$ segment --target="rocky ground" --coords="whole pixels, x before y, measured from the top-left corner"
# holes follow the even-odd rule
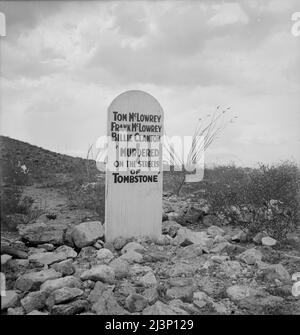
[[[80,210],[71,210],[67,208],[64,197],[55,193],[57,191],[27,189],[26,191],[31,197],[42,198],[48,197],[46,212],[37,219],[35,223],[19,226],[19,234],[1,235],[1,272],[5,273],[7,290],[6,296],[1,298],[1,314],[13,315],[22,314],[34,315],[45,314],[67,315],[74,314],[118,315],[123,314],[166,315],[213,314],[300,314],[300,298],[292,295],[293,275],[300,270],[299,234],[293,234],[290,238],[290,244],[284,245],[260,233],[254,240],[249,240],[242,231],[212,220],[207,216],[200,226],[195,219],[199,214],[198,209],[177,197],[164,195],[163,235],[154,241],[144,237],[127,240],[119,237],[112,243],[105,242],[104,227],[99,221],[95,221],[91,212]],[[205,211],[205,204],[200,203],[201,211]],[[46,192],[47,196],[39,193]]]

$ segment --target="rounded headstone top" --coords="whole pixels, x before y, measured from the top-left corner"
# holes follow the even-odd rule
[[[156,104],[158,109],[157,113],[158,112],[162,112],[163,110],[160,104],[156,98],[155,98],[150,94],[144,91],[138,90],[128,90],[118,95],[111,103],[108,109],[109,110],[120,106],[124,106],[124,104],[132,104],[136,106],[141,104],[141,108],[142,106],[145,113],[145,108],[148,104],[153,107],[154,104]],[[153,112],[153,110],[150,111]]]

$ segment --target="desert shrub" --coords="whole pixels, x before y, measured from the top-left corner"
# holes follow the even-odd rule
[[[22,223],[27,223],[36,217],[36,210],[31,208],[34,200],[30,197],[22,197],[22,187],[15,185],[10,185],[8,186],[2,186],[1,189],[0,199],[1,207],[1,214],[0,212],[1,220],[1,227],[5,229],[15,230],[17,225]]]
[[[208,170],[201,186],[205,191],[205,196],[210,204],[212,212],[217,213],[222,213],[226,220],[248,230],[253,233],[264,230],[274,237],[279,239],[283,239],[289,231],[293,230],[299,221],[299,192],[300,178],[299,169],[296,164],[289,162],[285,162],[275,165],[261,165],[255,169],[243,168],[232,166],[223,166]],[[277,207],[271,205],[275,200]]]
[[[272,200],[261,207],[257,207],[252,205],[232,206],[224,211],[225,216],[228,221],[234,225],[236,225],[240,228],[248,233],[250,238],[259,232],[265,231],[270,236],[280,240],[284,240],[287,234],[295,229],[296,221],[291,210],[285,207],[281,201]]]

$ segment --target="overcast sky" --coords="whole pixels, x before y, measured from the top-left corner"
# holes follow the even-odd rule
[[[6,37],[1,37],[1,134],[5,135],[56,151],[80,156],[85,155],[89,144],[105,133],[107,107],[118,94],[130,89],[143,90],[153,95],[161,104],[165,112],[165,124],[168,135],[189,135],[193,132],[196,121],[214,110],[218,105],[229,106],[238,119],[228,127],[206,152],[206,161],[212,163],[234,162],[239,165],[252,165],[258,162],[270,163],[288,159],[300,162],[300,38],[291,34],[292,14],[300,11],[300,0],[196,1],[177,1],[96,1],[74,2],[70,1],[0,2],[0,11],[5,13],[7,22]]]

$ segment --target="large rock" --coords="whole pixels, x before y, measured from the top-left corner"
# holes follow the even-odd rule
[[[45,291],[49,293],[61,288],[66,287],[71,287],[71,288],[75,287],[77,288],[81,288],[81,281],[77,278],[73,276],[66,276],[66,277],[50,280],[48,280],[41,285],[41,291]]]
[[[6,309],[15,307],[18,303],[19,299],[18,293],[16,291],[12,290],[6,290],[5,293],[6,293],[5,296],[1,296],[1,310],[6,310]]]
[[[139,294],[132,294],[128,296],[125,301],[126,308],[131,312],[139,312],[146,308],[148,304],[148,303],[147,299],[143,296]]]
[[[92,311],[96,313],[98,315],[119,315],[128,314],[119,304],[113,294],[110,290],[104,292],[97,302],[93,304],[92,309]]]
[[[43,306],[44,308],[47,297],[47,296],[46,292],[40,291],[36,292],[33,292],[29,293],[26,297],[21,300],[21,304],[24,309],[27,312],[25,313],[30,313],[31,311],[43,309]]]
[[[104,230],[102,225],[100,221],[93,221],[89,222],[84,222],[80,224],[75,227],[74,228],[71,234],[72,239],[77,248],[82,248],[88,246],[93,245],[96,241],[104,236]]]
[[[63,245],[64,231],[66,230],[66,226],[62,225],[51,225],[43,223],[36,223],[28,225],[19,227],[19,233],[22,238],[23,239],[34,245],[37,245],[45,243],[50,243],[56,245]]]
[[[252,248],[250,249],[248,249],[236,257],[237,259],[241,260],[247,264],[249,265],[253,265],[262,260],[262,254],[258,249]]]
[[[115,279],[115,275],[114,270],[110,267],[106,265],[98,265],[93,267],[89,270],[84,271],[81,275],[81,279],[83,280],[87,280],[100,281],[108,283],[113,283]]]
[[[52,269],[48,269],[50,270],[44,270],[37,272],[35,272],[27,273],[19,277],[16,281],[15,285],[16,289],[20,290],[21,291],[31,291],[38,290],[43,283],[49,280],[56,279],[61,277],[61,273],[57,272]]]

